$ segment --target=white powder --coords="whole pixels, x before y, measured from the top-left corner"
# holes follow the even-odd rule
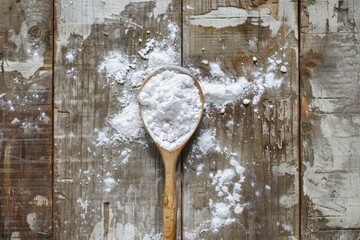
[[[282,65],[280,69],[280,70],[282,73],[286,73],[287,71],[287,67],[283,65]]]
[[[243,99],[242,103],[245,105],[247,105],[251,103],[251,100],[247,99]]]
[[[124,164],[128,163],[130,155],[132,151],[131,149],[127,148],[126,148],[121,152],[120,156],[122,159],[122,163]]]
[[[203,130],[197,139],[195,143],[195,150],[196,150],[201,154],[203,155],[211,151],[219,151],[219,147],[217,142],[216,139],[216,129],[206,129],[208,130]]]
[[[216,201],[210,198],[209,204],[212,214],[211,225],[212,231],[218,231],[219,228],[225,225],[228,225],[236,221],[236,218],[232,217],[233,214],[241,214],[243,211],[244,205],[240,203],[241,183],[245,181],[244,172],[245,170],[233,156],[230,160],[231,167],[223,170],[218,170],[216,175],[210,174],[210,178],[212,179],[212,183],[215,187],[215,190],[221,199],[220,201]]]
[[[237,81],[230,83],[220,82],[222,83],[214,82],[200,82],[205,96],[205,102],[209,103],[218,108],[223,108],[225,105],[236,102],[245,97],[249,91],[251,85],[244,77],[240,77]]]
[[[218,78],[220,78],[225,77],[225,73],[222,71],[220,67],[217,63],[212,62],[208,65],[210,65],[210,73],[213,77]]]
[[[277,65],[274,59],[268,58],[269,65],[264,73],[257,72],[253,73],[254,80],[250,81],[244,77],[239,77],[235,79],[232,79],[223,72],[219,64],[213,62],[209,63],[210,69],[210,73],[216,80],[209,78],[203,78],[199,77],[202,81],[200,82],[205,96],[206,103],[219,109],[220,109],[223,114],[225,105],[232,104],[242,100],[244,105],[250,104],[251,101],[254,104],[258,103],[262,94],[269,89],[276,89],[281,86],[283,78],[276,78],[275,73]],[[253,94],[253,100],[248,99],[249,94]],[[194,69],[191,69],[195,74],[199,72]]]
[[[175,51],[171,48],[168,48],[164,50],[158,48],[154,50],[154,51],[147,55],[149,61],[148,64],[149,64],[149,68],[156,68],[163,65],[175,65],[176,61],[176,55]]]
[[[122,110],[122,111],[111,118],[109,120],[110,125],[116,130],[116,135],[115,133],[113,137],[118,140],[123,141],[131,142],[135,140],[139,140],[140,138],[144,136],[144,131],[143,124],[140,117],[139,107],[137,102],[133,101]]]
[[[70,63],[74,62],[75,56],[76,53],[72,50],[73,51],[68,51],[66,55],[65,56],[66,60]]]
[[[171,24],[168,24],[169,35],[168,37],[170,41],[174,41],[176,39],[177,35],[177,34],[179,31],[179,26],[178,28],[177,24],[173,23],[169,23]]]
[[[124,84],[125,78],[127,74],[130,69],[130,64],[128,60],[120,53],[115,51],[116,52],[110,52],[109,55],[104,58],[104,60],[100,65],[98,69],[100,74],[101,73],[105,73],[107,78],[112,80],[112,81],[117,83]]]
[[[202,173],[205,166],[204,164],[199,164],[196,168],[196,175],[200,175]]]
[[[145,48],[141,49],[142,50],[139,50],[138,54],[139,54],[141,58],[145,59],[145,60],[149,58],[148,56],[147,56],[150,51],[153,50],[154,47],[156,43],[156,40],[154,39],[149,39],[146,43],[146,44]]]
[[[117,185],[117,183],[114,178],[113,178],[109,176],[108,176],[103,180],[104,184],[104,192],[109,192],[111,191],[113,187]]]
[[[143,88],[138,97],[139,102],[142,106],[142,115],[147,128],[154,141],[167,150],[173,150],[186,141],[193,133],[197,125],[202,113],[202,105],[199,91],[194,81],[191,76],[171,70],[164,70],[164,71],[150,78]]]

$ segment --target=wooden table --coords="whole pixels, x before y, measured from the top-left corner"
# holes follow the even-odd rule
[[[283,79],[280,87],[266,89],[257,102],[246,106],[240,102],[226,106],[222,112],[210,107],[193,139],[182,155],[178,170],[178,239],[359,239],[360,211],[360,163],[359,159],[360,135],[360,88],[359,79],[360,2],[356,0],[228,0],[224,1],[156,0],[0,0],[0,49],[1,65],[0,88],[0,239],[159,239],[162,228],[163,167],[154,144],[145,136],[145,143],[117,141],[109,120],[124,108],[120,101],[127,84],[113,83],[98,68],[110,52],[120,52],[133,63],[132,68],[145,68],[149,63],[138,54],[150,38],[159,42],[167,40],[178,60],[177,64],[192,70],[200,78],[211,78],[211,67],[207,62],[218,64],[226,75],[235,78],[244,76],[250,81],[255,81],[254,73],[266,73],[270,59],[278,59],[276,67],[286,63],[287,73],[276,72],[276,76]],[[243,210],[235,211],[233,206],[221,219],[229,219],[228,224],[217,225],[214,204],[226,201],[214,182],[222,171],[233,168],[236,163],[245,170],[233,177],[227,186],[230,193],[239,193],[239,199],[234,202]],[[201,134],[208,130],[214,133],[217,150],[196,154],[196,147]],[[106,134],[108,142],[99,142],[99,134]],[[179,31],[169,31],[168,24],[173,24]]]

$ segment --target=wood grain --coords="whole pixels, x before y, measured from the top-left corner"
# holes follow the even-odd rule
[[[358,44],[360,20],[358,13],[360,6],[359,1],[334,1],[320,0],[318,1],[303,1],[301,12],[301,77],[303,102],[302,107],[302,124],[301,122],[303,191],[302,198],[302,231],[303,239],[358,239],[360,222],[358,217],[360,212],[359,199],[359,140],[359,66],[358,55],[360,49]]]
[[[145,47],[146,40],[155,38],[159,41],[168,37],[169,32],[167,26],[170,22],[180,25],[180,1],[127,1],[74,1],[56,0],[57,19],[55,81],[55,106],[57,118],[55,120],[55,228],[56,239],[150,239],[162,233],[162,201],[164,185],[164,170],[160,156],[153,141],[147,135],[145,144],[115,141],[109,145],[95,146],[98,134],[95,130],[109,129],[110,136],[114,131],[109,124],[110,117],[122,111],[124,107],[119,103],[123,89],[137,93],[138,89],[116,83],[109,83],[104,74],[100,74],[98,69],[104,58],[114,51],[120,52],[127,58],[132,59],[138,69],[148,63],[137,54],[139,50]],[[174,49],[180,58],[180,38],[178,33],[174,42],[178,47]],[[122,152],[131,149],[128,161],[123,161]],[[68,53],[74,53],[74,61],[69,61],[66,57]]]
[[[183,204],[184,218],[183,239],[290,239],[299,237],[298,174],[298,163],[299,159],[298,124],[299,118],[298,103],[297,26],[297,1],[184,1],[184,65],[200,69],[200,77],[211,76],[209,65],[204,64],[203,60],[218,63],[227,75],[234,78],[244,76],[251,81],[255,80],[253,73],[266,73],[268,58],[274,57],[288,63],[288,72],[282,75],[278,70],[275,77],[283,77],[283,84],[279,89],[266,91],[257,103],[244,106],[240,102],[226,107],[223,114],[217,110],[208,110],[193,144],[184,155]],[[240,204],[244,211],[238,214],[230,208],[230,214],[226,216],[233,219],[232,223],[217,227],[217,213],[214,209],[214,204],[226,202],[225,196],[220,196],[213,181],[216,174],[227,169],[232,169],[237,164],[245,168],[244,181],[237,175],[237,181],[241,185]],[[220,150],[211,152],[201,156],[197,155],[195,146],[202,132],[215,129],[216,140]],[[251,60],[254,56],[258,58],[256,64]],[[234,186],[229,184],[230,193]],[[202,171],[197,170],[201,165]],[[269,19],[271,23],[265,24]]]
[[[52,2],[39,0],[33,1],[18,1],[2,0],[0,11],[0,57],[1,65],[0,88],[0,205],[0,239],[51,239],[52,233],[52,91]]]

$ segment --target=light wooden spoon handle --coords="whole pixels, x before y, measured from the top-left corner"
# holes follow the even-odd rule
[[[163,239],[166,240],[175,240],[176,238],[177,216],[177,203],[176,188],[175,171],[166,171],[165,176],[165,186],[163,202],[163,235],[164,233]]]
[[[176,236],[177,232],[176,230],[177,224],[177,205],[176,182],[176,171],[177,161],[180,151],[170,152],[164,151],[160,151],[163,159],[165,170],[165,185],[163,203],[163,240],[176,240]]]

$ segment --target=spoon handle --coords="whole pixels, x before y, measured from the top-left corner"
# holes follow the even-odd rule
[[[176,238],[177,215],[177,201],[176,190],[175,173],[167,172],[166,173],[165,182],[165,186],[163,202],[163,230],[164,234],[163,239],[166,240],[175,240]]]
[[[163,240],[176,240],[176,236],[177,232],[176,230],[177,224],[177,205],[176,182],[176,170],[177,160],[180,152],[162,152],[162,156],[164,164],[165,170],[165,185],[163,203]]]

